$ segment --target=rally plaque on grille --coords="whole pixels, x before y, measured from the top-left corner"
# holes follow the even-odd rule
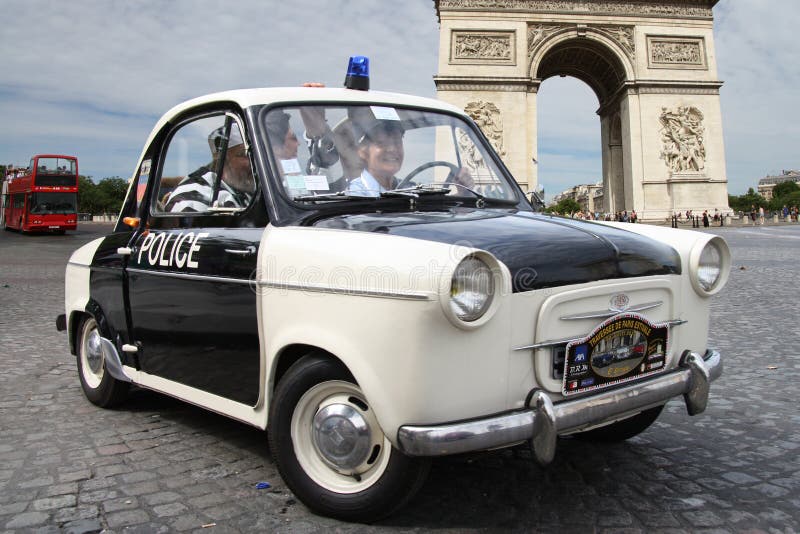
[[[571,342],[566,347],[565,365],[562,389],[564,396],[609,387],[613,385],[660,372],[665,368],[669,326],[665,323],[653,324],[641,315],[632,313],[623,313],[610,318],[599,325],[585,338]]]

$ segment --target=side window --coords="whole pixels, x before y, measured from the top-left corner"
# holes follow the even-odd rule
[[[183,125],[170,137],[158,180],[158,186],[153,211],[157,214],[199,214],[237,211],[248,207],[255,197],[256,182],[238,123],[229,116],[220,114],[197,119]]]

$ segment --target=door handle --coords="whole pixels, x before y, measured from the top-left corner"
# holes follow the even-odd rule
[[[256,250],[256,246],[251,245],[243,249],[225,249],[225,252],[234,255],[243,256],[247,256],[255,254]]]

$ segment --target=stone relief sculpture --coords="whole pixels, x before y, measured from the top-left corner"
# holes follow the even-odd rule
[[[478,125],[489,140],[496,151],[501,157],[506,155],[503,145],[503,125],[500,111],[495,104],[489,102],[477,101],[472,101],[467,104],[465,111]],[[483,161],[479,165],[484,166]],[[475,169],[480,168],[476,166]]]
[[[631,26],[597,26],[598,29],[610,35],[625,51],[631,59],[635,59],[635,51],[634,28]]]
[[[703,115],[696,107],[678,107],[676,112],[663,107],[659,120],[662,126],[662,140],[663,146],[660,156],[672,173],[691,172],[697,172],[704,169],[706,156],[704,141]]]
[[[478,151],[475,144],[470,138],[468,133],[460,128],[457,128],[457,141],[460,153],[463,155],[462,160],[464,164],[473,175],[481,176],[481,172],[480,171],[485,169],[486,165],[484,159]]]
[[[512,56],[511,35],[501,35],[469,34],[456,34],[454,37],[454,50],[453,59],[488,59],[511,60]]]
[[[529,25],[527,30],[528,50],[528,56],[532,56],[536,47],[548,37],[561,29],[567,27],[567,25],[557,24],[537,24],[533,25]]]
[[[699,41],[690,42],[684,41],[658,41],[654,40],[650,42],[650,59],[653,64],[703,65],[704,65],[704,59]]]

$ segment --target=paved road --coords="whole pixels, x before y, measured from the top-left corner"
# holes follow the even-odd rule
[[[399,532],[497,530],[560,532],[800,532],[800,411],[797,407],[800,370],[798,322],[800,295],[797,264],[800,257],[800,226],[714,229],[730,242],[735,260],[728,288],[714,302],[710,337],[726,358],[724,376],[714,385],[708,411],[690,419],[680,402],[673,401],[656,424],[643,434],[621,445],[602,446],[561,439],[555,463],[545,470],[536,466],[522,448],[436,460],[427,484],[409,507],[377,526],[350,525],[312,515],[289,493],[276,471],[260,431],[149,391],[136,391],[124,408],[112,412],[95,408],[83,398],[64,334],[56,332],[53,319],[62,310],[64,266],[71,250],[108,228],[85,223],[79,232],[62,236],[26,236],[0,231],[0,531],[82,532],[96,530],[151,532],[195,530],[204,532],[277,531],[305,532],[386,530]],[[271,489],[255,489],[261,480],[271,483]]]

